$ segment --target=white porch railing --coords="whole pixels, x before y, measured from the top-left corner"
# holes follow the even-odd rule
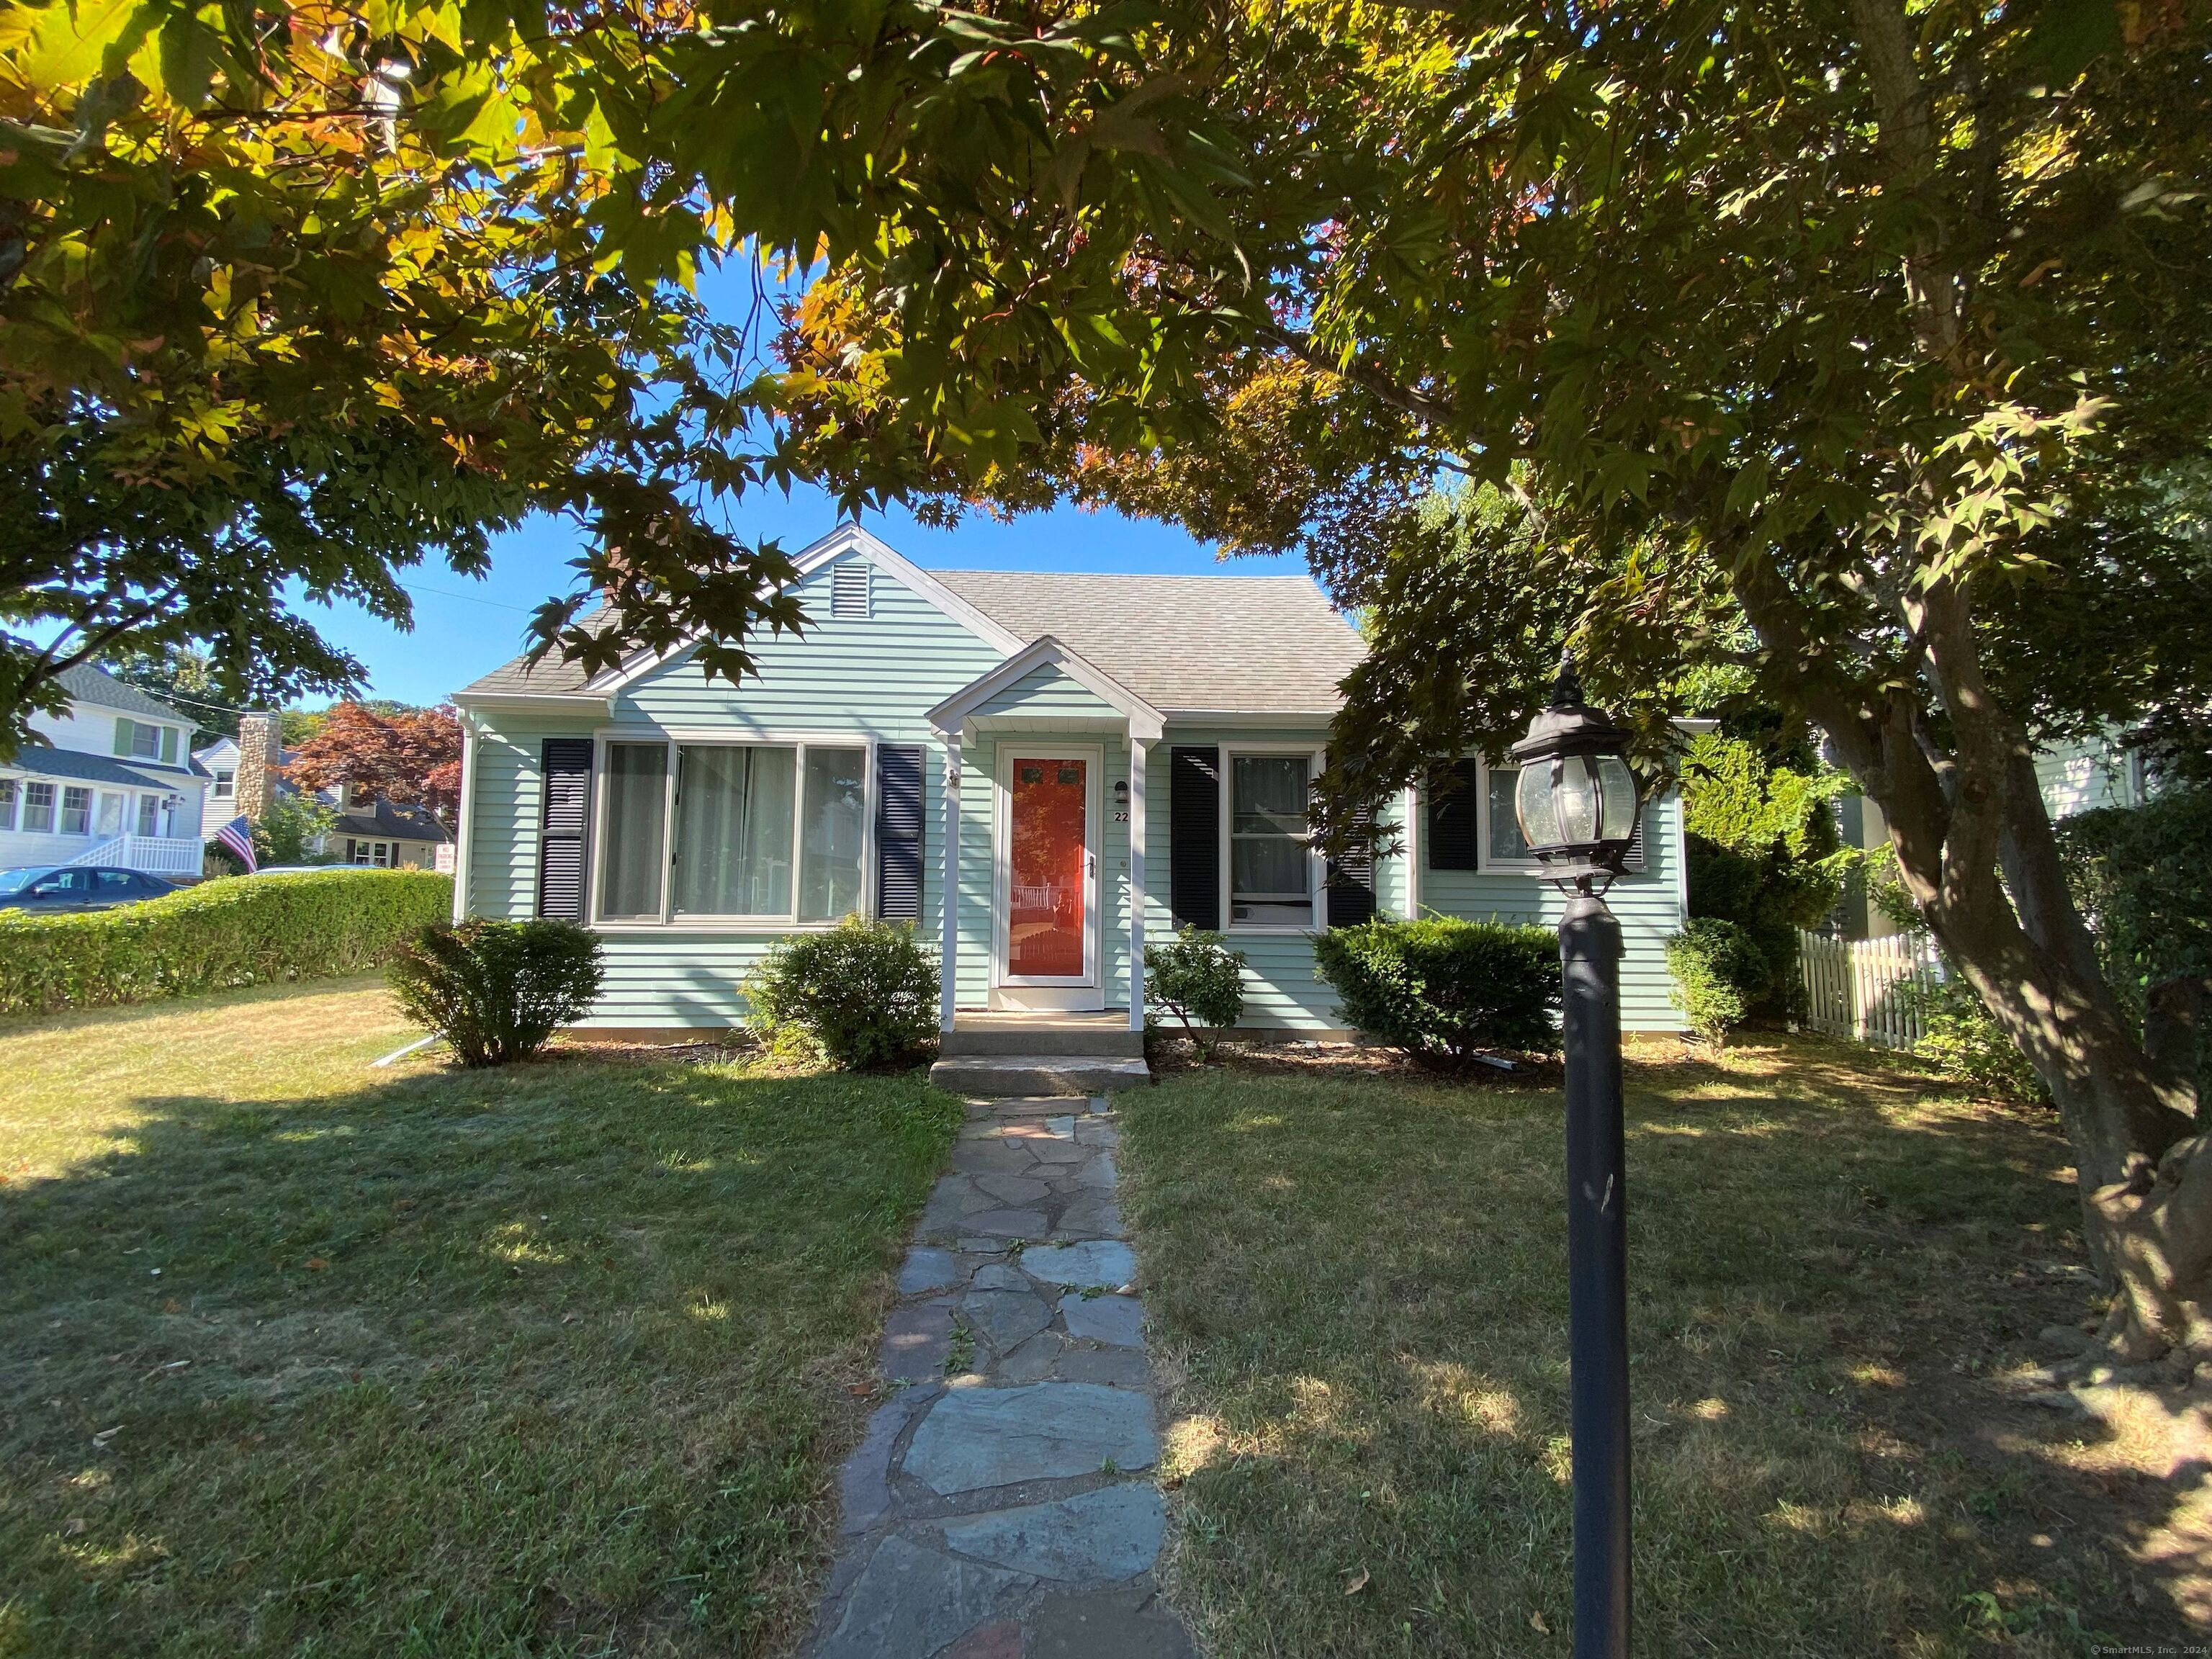
[[[125,835],[104,842],[67,860],[70,865],[117,866],[156,875],[200,875],[204,848],[198,840]]]
[[[1923,933],[1904,933],[1850,942],[1801,932],[1801,958],[1808,1000],[1808,1026],[1814,1031],[1890,1048],[1911,1049],[1925,1036],[1914,986],[1933,986],[1941,977],[1940,962],[1931,938]]]

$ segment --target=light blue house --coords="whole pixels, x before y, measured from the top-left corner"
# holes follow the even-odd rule
[[[798,557],[807,632],[754,641],[761,673],[738,685],[708,678],[687,653],[635,659],[599,676],[556,664],[506,665],[455,696],[469,730],[457,860],[457,913],[500,917],[565,916],[592,927],[605,941],[605,988],[589,1024],[610,1034],[712,1030],[741,1017],[740,980],[775,939],[857,911],[913,921],[943,956],[942,1023],[948,1032],[1045,1023],[1140,1029],[1131,977],[1145,942],[1185,923],[1221,929],[1249,959],[1245,1026],[1317,1036],[1342,1029],[1333,993],[1315,976],[1312,933],[1376,913],[1547,920],[1561,902],[1530,870],[1510,812],[1511,769],[1463,762],[1464,787],[1432,802],[1407,792],[1404,854],[1332,872],[1305,840],[1306,788],[1322,763],[1339,682],[1363,653],[1358,635],[1304,578],[1104,576],[921,570],[861,529],[842,527]],[[1626,935],[1623,1016],[1629,1029],[1678,1029],[1661,942],[1686,915],[1680,811],[1671,793],[1647,805],[1640,853],[1612,895]]]

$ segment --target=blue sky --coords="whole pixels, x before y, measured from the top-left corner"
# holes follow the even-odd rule
[[[567,565],[581,552],[584,538],[572,524],[545,518],[497,539],[490,576],[479,583],[430,562],[404,576],[416,610],[413,630],[403,633],[353,605],[326,607],[301,602],[300,608],[331,641],[354,653],[370,670],[369,696],[430,705],[518,653],[528,613],[551,595],[572,592],[576,573]],[[1064,507],[1006,524],[978,515],[951,532],[921,528],[903,510],[866,517],[861,521],[897,550],[924,568],[1170,574],[1304,574],[1304,562],[1294,559],[1216,560],[1212,550],[1173,527]],[[750,497],[723,526],[744,540],[775,536],[793,553],[832,529],[838,520],[826,495],[808,488],[787,498],[771,490]],[[732,321],[744,318],[756,299],[751,265],[734,259],[720,270],[702,273],[699,292]]]

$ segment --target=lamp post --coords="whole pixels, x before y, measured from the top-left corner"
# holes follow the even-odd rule
[[[1622,867],[1640,810],[1638,783],[1625,758],[1629,733],[1584,702],[1571,656],[1564,660],[1549,702],[1511,752],[1521,767],[1514,805],[1523,837],[1541,867],[1537,873],[1570,896],[1560,927],[1566,1110],[1571,1348],[1571,1418],[1575,1557],[1574,1659],[1626,1659],[1631,1626],[1629,1477],[1630,1447],[1626,1286],[1625,1146],[1619,992],[1621,930],[1602,896]]]

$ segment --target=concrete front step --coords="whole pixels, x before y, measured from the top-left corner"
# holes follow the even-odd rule
[[[970,1055],[1113,1057],[1142,1056],[1144,1050],[1143,1032],[1129,1029],[1125,1012],[1100,1014],[1006,1013],[966,1013],[957,1015],[953,1030],[941,1037],[939,1053],[947,1057]]]
[[[1152,1080],[1149,1067],[1142,1057],[1110,1054],[1076,1055],[1020,1054],[956,1054],[939,1059],[930,1069],[931,1084],[952,1093],[991,1097],[1085,1096],[1146,1085]]]

